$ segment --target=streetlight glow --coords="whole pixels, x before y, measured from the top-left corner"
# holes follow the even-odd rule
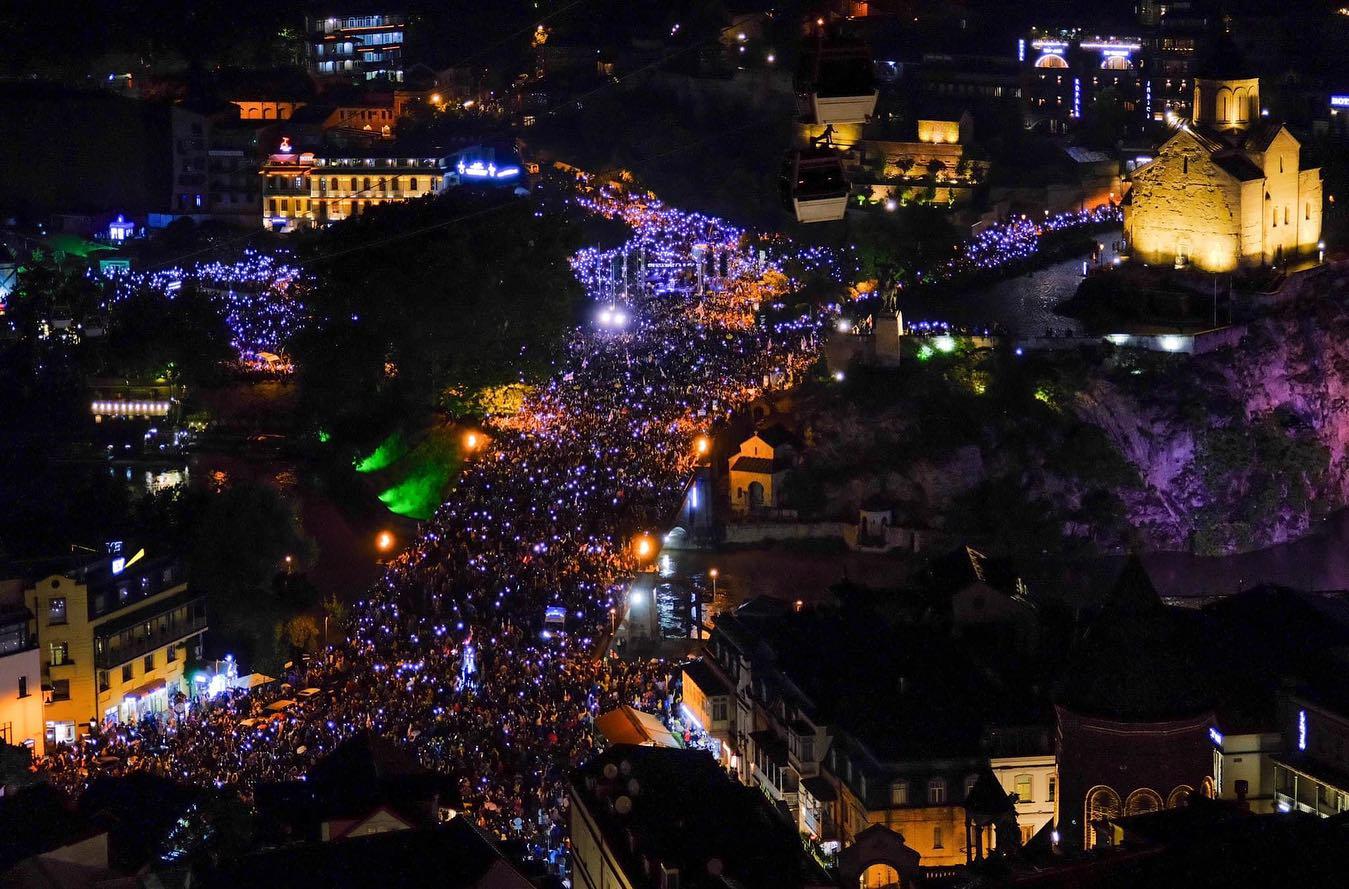
[[[389,530],[383,530],[376,536],[376,547],[381,552],[388,552],[393,548],[395,541],[394,535]]]

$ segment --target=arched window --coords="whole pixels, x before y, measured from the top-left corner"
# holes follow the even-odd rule
[[[353,193],[359,191],[359,187],[357,178],[353,176],[350,181],[350,188]]]
[[[1237,88],[1233,93],[1233,116],[1237,121],[1242,122],[1248,120],[1247,108],[1248,104],[1247,91],[1243,88]]]
[[[928,783],[928,804],[943,804],[946,800],[946,783],[944,779],[938,778],[931,778]]]
[[[1128,58],[1121,56],[1108,56],[1102,61],[1101,68],[1105,70],[1131,70],[1132,66]]]
[[[1214,784],[1213,779],[1209,776],[1205,776],[1202,784],[1201,791],[1204,797],[1211,799],[1215,796]]]
[[[1108,822],[1112,819],[1119,817],[1121,811],[1120,798],[1114,790],[1105,786],[1097,786],[1086,794],[1085,809],[1084,844],[1086,848],[1093,848],[1099,845],[1109,845],[1110,841]]]
[[[1189,804],[1191,794],[1193,793],[1193,789],[1187,785],[1180,785],[1173,790],[1169,795],[1167,801],[1167,808],[1171,809],[1183,807]]]
[[[1126,801],[1124,813],[1125,817],[1159,811],[1163,805],[1160,795],[1151,789],[1141,788],[1131,793]]]
[[[1060,56],[1052,54],[1044,54],[1035,63],[1035,67],[1040,68],[1066,69],[1068,66],[1065,60]]]
[[[363,179],[363,191],[368,192],[371,188],[371,180],[368,176]]]

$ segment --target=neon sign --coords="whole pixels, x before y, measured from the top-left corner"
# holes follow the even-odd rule
[[[1307,717],[1306,710],[1299,710],[1298,719],[1298,750],[1305,751],[1307,747]]]
[[[1330,106],[1334,108],[1349,108],[1349,95],[1331,95],[1329,102]]]
[[[456,166],[457,171],[463,176],[468,178],[485,179],[503,179],[512,178],[520,174],[520,168],[516,166],[497,168],[493,162],[485,164],[478,159],[467,164],[461,159]]]
[[[278,153],[285,154],[289,154],[294,153],[288,136],[283,136],[280,145],[278,149]]]

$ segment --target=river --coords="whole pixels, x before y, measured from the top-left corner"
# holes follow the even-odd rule
[[[900,307],[908,323],[926,320],[944,321],[965,327],[975,328],[997,324],[1017,336],[1043,336],[1048,328],[1057,332],[1070,331],[1075,335],[1084,332],[1079,321],[1053,313],[1055,305],[1072,297],[1082,279],[1083,263],[1088,257],[1083,256],[1045,266],[1033,272],[1002,280],[992,284],[956,293],[940,293],[922,289],[906,291],[900,298]],[[1123,236],[1120,230],[1099,233],[1097,241],[1106,245],[1102,262],[1111,262],[1115,256],[1110,246]]]

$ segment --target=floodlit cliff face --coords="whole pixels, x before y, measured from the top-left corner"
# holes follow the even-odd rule
[[[1254,549],[1299,538],[1323,515],[1349,505],[1349,270],[1327,271],[1297,280],[1280,295],[1280,306],[1248,325],[1238,347],[1197,357],[1105,348],[1098,353],[1041,355],[1017,359],[985,352],[962,355],[945,364],[909,365],[847,399],[819,398],[802,415],[813,443],[791,493],[803,496],[806,512],[853,520],[862,505],[893,507],[896,523],[944,531],[954,539],[988,535],[1010,547],[1047,548],[1074,540],[1106,548],[1140,544],[1147,548],[1217,554]]]
[[[1144,485],[1123,495],[1130,521],[1153,547],[1219,553],[1262,547],[1304,536],[1315,519],[1349,502],[1349,278],[1324,274],[1293,286],[1283,295],[1293,301],[1250,324],[1240,345],[1231,350],[1185,359],[1145,358],[1127,374],[1103,372],[1073,397],[1072,409],[1076,417],[1101,429],[1124,458],[1137,468]]]

